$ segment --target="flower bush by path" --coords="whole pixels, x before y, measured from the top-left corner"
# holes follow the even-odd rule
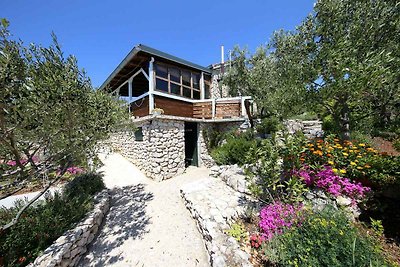
[[[306,165],[320,167],[327,165],[331,166],[334,173],[340,176],[346,176],[348,179],[361,181],[369,185],[374,185],[377,187],[386,186],[394,184],[400,184],[400,157],[396,156],[391,156],[384,153],[379,153],[378,151],[366,144],[346,141],[342,141],[332,137],[328,137],[323,140],[316,140],[309,142],[303,147],[303,151],[300,155],[300,162]]]
[[[303,207],[301,204],[297,205],[285,204],[280,202],[276,202],[268,205],[263,208],[260,212],[260,219],[259,226],[262,232],[261,236],[266,240],[270,239],[276,234],[281,234],[286,229],[296,225],[300,224],[301,220],[301,211]]]
[[[367,196],[365,195],[372,190],[368,187],[364,186],[360,183],[354,182],[347,178],[339,176],[335,173],[331,167],[325,166],[321,169],[314,171],[308,166],[304,166],[300,171],[297,171],[297,175],[302,178],[305,184],[310,187],[314,187],[322,189],[335,197],[342,196],[348,197],[355,201],[363,200]]]

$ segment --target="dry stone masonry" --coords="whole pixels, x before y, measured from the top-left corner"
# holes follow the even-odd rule
[[[113,134],[109,141],[112,147],[132,162],[139,168],[149,177],[157,181],[161,181],[183,173],[185,166],[184,121],[177,121],[157,119],[152,119],[137,126],[141,128],[143,135],[143,141],[137,141],[132,130],[118,132]]]
[[[60,237],[37,258],[34,262],[29,265],[31,267],[58,267],[77,266],[78,263],[82,256],[87,250],[88,245],[92,242],[97,233],[105,215],[109,209],[110,196],[107,190],[103,190],[95,196],[95,205],[93,210],[88,214],[86,218],[79,223],[75,228],[64,233],[64,235]]]
[[[236,165],[230,165],[214,166],[211,168],[211,172],[210,176],[221,179],[223,181],[229,186],[236,191],[250,195],[250,191],[248,188],[250,184],[246,179],[246,175],[245,175],[243,170],[239,166],[235,164]]]
[[[307,137],[311,139],[312,138],[321,137],[325,134],[324,133],[322,129],[322,121],[318,120],[303,121],[299,120],[288,120],[284,121],[284,124],[290,134],[293,134],[299,131],[303,132],[303,134]]]
[[[236,219],[244,215],[248,206],[253,204],[251,200],[246,194],[235,191],[229,187],[219,178],[207,178],[185,185],[181,190],[181,195],[184,200],[186,206],[197,224],[200,231],[203,236],[209,256],[210,263],[213,267],[232,266],[252,266],[249,261],[250,254],[240,249],[240,245],[234,238],[229,236],[225,232]]]

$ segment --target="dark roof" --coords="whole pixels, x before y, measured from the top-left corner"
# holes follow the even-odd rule
[[[118,73],[128,62],[138,54],[136,53],[142,52],[146,53],[150,55],[165,59],[185,66],[211,74],[211,69],[199,65],[180,58],[172,55],[150,47],[142,44],[138,44],[133,48],[117,67],[109,76],[105,81],[100,87],[100,89],[103,89]]]

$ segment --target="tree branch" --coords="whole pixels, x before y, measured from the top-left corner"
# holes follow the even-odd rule
[[[37,200],[44,194],[45,194],[50,187],[60,180],[66,171],[68,167],[68,163],[67,165],[65,165],[61,173],[57,178],[52,181],[39,193],[32,199],[23,207],[19,210],[17,214],[8,224],[4,225],[0,228],[0,232],[4,231],[15,225],[17,223],[21,216],[24,212],[27,209]]]

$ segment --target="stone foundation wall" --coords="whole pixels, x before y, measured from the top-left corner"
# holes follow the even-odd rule
[[[71,266],[77,266],[81,258],[86,251],[88,246],[93,240],[105,216],[109,209],[110,196],[107,190],[103,190],[95,196],[95,205],[93,210],[88,214],[86,218],[79,223],[75,228],[64,233],[64,235],[60,237],[49,247],[32,263],[27,266],[34,267],[56,267],[60,266],[64,267]]]
[[[125,157],[131,161],[149,177],[157,181],[161,181],[183,173],[185,166],[184,121],[177,121],[157,119],[153,119],[136,126],[142,127],[143,137],[143,141],[136,141],[133,131],[123,131],[113,134],[108,142],[113,148],[119,152]]]

